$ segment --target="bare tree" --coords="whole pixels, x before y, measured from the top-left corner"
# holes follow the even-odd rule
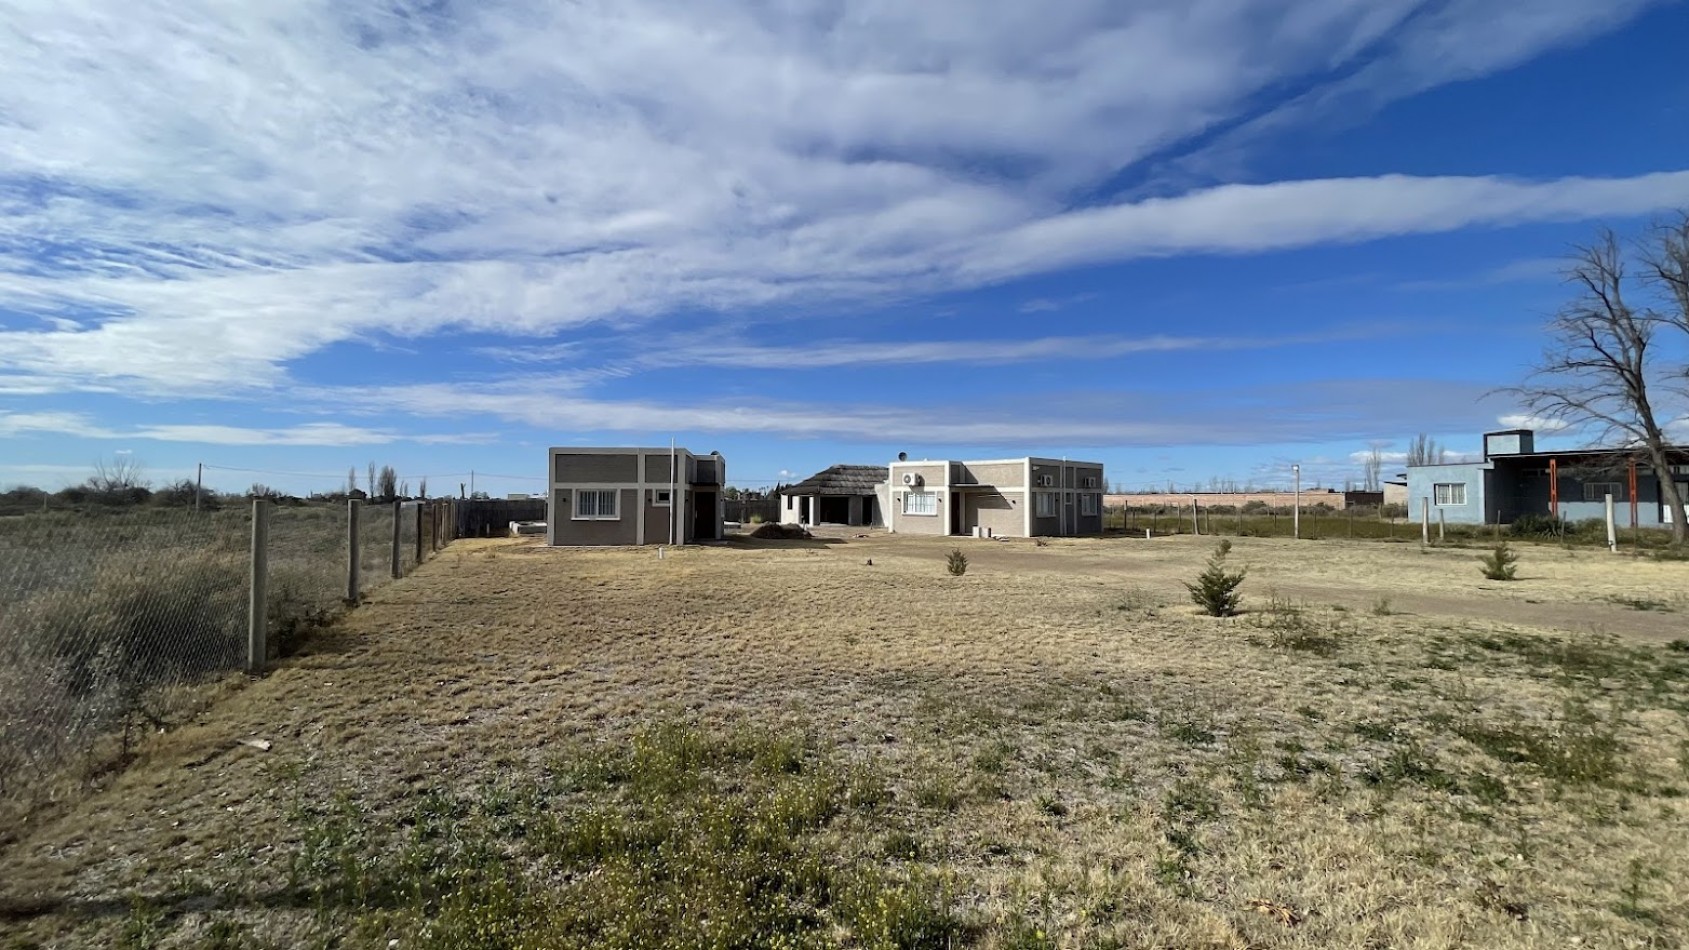
[[[392,501],[398,497],[398,476],[391,465],[383,465],[380,470],[377,479],[377,497],[385,501]]]
[[[94,473],[87,481],[87,487],[92,491],[103,494],[115,495],[149,487],[144,477],[144,466],[131,456],[117,455],[110,461],[100,460],[95,462]]]
[[[1382,490],[1382,448],[1375,444],[1370,447],[1363,468],[1364,490],[1368,492],[1378,492]]]
[[[358,490],[356,466],[349,467],[347,486],[346,488],[348,496]]]
[[[377,497],[377,472],[376,465],[373,461],[369,461],[367,471],[367,497],[373,499]]]
[[[1406,462],[1407,466],[1415,466],[1445,464],[1447,457],[1446,449],[1424,433],[1419,433],[1409,444]]]
[[[428,498],[427,479],[424,477],[420,479],[418,493],[418,497],[425,500]]]
[[[1671,534],[1673,546],[1686,541],[1682,499],[1673,480],[1665,428],[1656,411],[1656,399],[1668,391],[1672,381],[1684,379],[1682,367],[1664,367],[1653,348],[1657,330],[1663,326],[1689,326],[1689,296],[1674,296],[1673,274],[1682,278],[1689,263],[1689,244],[1681,240],[1689,226],[1656,230],[1655,241],[1640,253],[1645,276],[1639,281],[1628,277],[1625,254],[1616,235],[1604,229],[1593,244],[1579,248],[1571,259],[1566,280],[1577,290],[1577,297],[1554,316],[1548,325],[1551,344],[1522,385],[1508,389],[1534,414],[1576,426],[1598,428],[1602,440],[1628,447],[1645,457],[1658,476],[1662,502],[1673,512]],[[1646,305],[1634,306],[1625,298],[1632,286],[1649,293],[1666,309]],[[1689,282],[1676,286],[1689,290]]]

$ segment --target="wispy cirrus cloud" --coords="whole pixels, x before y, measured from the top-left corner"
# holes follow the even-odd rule
[[[226,446],[361,446],[409,442],[421,444],[476,443],[492,441],[492,434],[406,433],[391,429],[351,426],[339,423],[309,423],[277,427],[253,427],[213,424],[175,423],[117,427],[99,423],[86,413],[73,412],[17,413],[0,411],[0,437],[45,436],[124,440],[135,439]]]
[[[290,386],[289,364],[336,344],[466,329],[542,337],[593,324],[623,330],[672,311],[709,315],[832,300],[871,300],[967,288],[1089,262],[1180,253],[1245,253],[1471,227],[1648,211],[1686,201],[1683,173],[1600,181],[1380,177],[1195,187],[1169,197],[1089,207],[1084,196],[1126,167],[1259,109],[1260,97],[1280,88],[1408,90],[1469,78],[1627,21],[1645,4],[1544,0],[1520,14],[1493,3],[1429,6],[1417,0],[1120,4],[1092,0],[1036,10],[1010,0],[765,8],[726,2],[346,6],[321,0],[273,8],[195,1],[152,7],[98,0],[81,4],[25,3],[11,11],[0,58],[0,310],[58,322],[0,329],[0,392],[104,391],[214,395]],[[1485,10],[1510,25],[1503,38],[1472,29]]]

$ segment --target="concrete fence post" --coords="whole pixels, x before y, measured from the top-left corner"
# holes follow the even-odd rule
[[[1422,499],[1421,523],[1422,521],[1422,544],[1429,544],[1429,523],[1430,499],[1426,497]]]
[[[355,604],[359,601],[360,589],[360,552],[359,548],[361,503],[356,499],[348,499],[348,541],[347,580],[346,601],[350,604]]]
[[[403,576],[402,554],[402,503],[398,501],[393,501],[393,512],[391,546],[391,577],[396,580]]]
[[[1607,541],[1609,549],[1613,554],[1618,552],[1616,537],[1615,520],[1615,510],[1614,499],[1612,493],[1606,493],[1605,498],[1605,515],[1607,534]]]
[[[1440,542],[1445,540],[1446,526],[1446,511],[1439,508],[1438,515],[1438,538]]]
[[[263,672],[267,661],[267,553],[269,501],[256,497],[253,501],[251,543],[249,569],[248,640],[246,671],[255,675]]]

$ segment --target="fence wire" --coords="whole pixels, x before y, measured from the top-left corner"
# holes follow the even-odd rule
[[[62,781],[88,777],[124,756],[137,729],[175,725],[202,707],[209,694],[204,684],[247,666],[252,524],[250,504],[217,511],[143,507],[50,512],[0,517],[0,820],[57,790]],[[351,539],[346,505],[280,506],[268,511],[267,592],[268,657],[286,655],[311,631],[337,615],[347,601],[349,544],[358,552],[360,593],[391,582],[395,505],[372,502],[360,508],[358,537]],[[403,572],[416,567],[417,506],[407,504],[399,518]]]
[[[170,723],[196,706],[200,698],[188,687],[209,677],[240,668],[245,660],[250,514],[243,510],[216,512],[145,508],[91,513],[52,513],[0,519],[0,798],[9,799],[73,765],[90,767],[125,748],[132,731],[140,727]]]
[[[392,580],[392,545],[394,521],[394,504],[370,503],[362,507],[359,518],[360,593],[366,593]]]

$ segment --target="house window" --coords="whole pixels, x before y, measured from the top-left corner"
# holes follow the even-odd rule
[[[1583,501],[1588,502],[1603,502],[1606,495],[1611,494],[1616,502],[1625,500],[1623,494],[1620,483],[1614,482],[1586,482],[1583,486]]]
[[[574,520],[619,520],[618,505],[619,491],[614,489],[602,490],[585,489],[575,491]]]
[[[1040,492],[1035,494],[1035,516],[1041,518],[1057,517],[1058,513],[1059,496],[1052,492]]]
[[[1082,479],[1081,487],[1093,489],[1098,487],[1099,479],[1095,476],[1087,476]]]
[[[1436,506],[1466,506],[1466,483],[1434,483],[1434,502]]]
[[[904,513],[911,515],[923,515],[936,516],[938,512],[938,499],[936,494],[930,493],[913,493],[905,493],[904,500]]]
[[[672,495],[671,490],[665,489],[661,489],[652,491],[652,505],[658,507],[670,507],[672,504]]]
[[[1082,516],[1095,516],[1100,514],[1100,496],[1093,494],[1082,494],[1080,497],[1080,512]]]

